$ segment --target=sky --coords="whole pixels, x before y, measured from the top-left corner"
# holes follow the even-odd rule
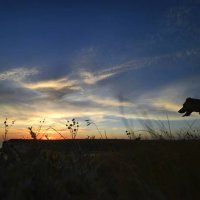
[[[200,11],[200,0],[175,0],[151,1],[145,0],[135,1],[119,0],[68,1],[54,0],[42,1],[0,0],[0,132],[4,134],[4,122],[7,117],[9,131],[8,138],[29,138],[28,127],[32,127],[36,130],[40,125],[40,121],[46,119],[43,125],[44,131],[50,126],[63,133],[66,137],[71,138],[65,124],[74,117],[81,125],[77,137],[83,138],[94,135],[99,136],[95,126],[87,126],[84,120],[89,119],[96,123],[100,131],[105,132],[111,138],[125,137],[125,130],[129,128],[140,129],[142,123],[161,119],[165,123],[169,119],[173,127],[180,128],[191,120],[198,119],[198,114],[194,114],[189,118],[182,118],[178,112],[187,97],[200,98]],[[50,131],[46,133],[52,138],[59,138],[58,133]],[[12,120],[16,120],[12,127]]]

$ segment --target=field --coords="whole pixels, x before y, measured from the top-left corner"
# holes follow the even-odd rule
[[[112,200],[147,199],[151,200],[186,199],[199,199],[200,195],[200,142],[197,140],[142,140],[138,141],[130,140],[88,140],[59,140],[55,141],[23,140],[11,140],[4,142],[1,150],[0,165],[0,197],[4,200],[14,200],[55,199],[93,200],[98,199]]]

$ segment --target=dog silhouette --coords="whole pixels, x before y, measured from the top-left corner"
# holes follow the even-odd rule
[[[181,113],[185,113],[183,116],[183,117],[188,116],[190,116],[192,112],[199,112],[200,115],[200,99],[198,99],[190,98],[190,97],[186,99],[185,103],[184,103],[182,108],[177,112]]]

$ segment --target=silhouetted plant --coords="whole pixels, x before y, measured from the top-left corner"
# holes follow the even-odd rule
[[[8,130],[9,132],[9,127],[13,126],[15,122],[15,120],[12,121],[10,125],[8,122],[7,116],[4,122],[4,131],[3,140],[6,141],[7,140]]]
[[[139,134],[138,137],[135,138],[136,142],[137,141],[141,140],[141,134]]]
[[[44,119],[38,123],[40,123],[40,124],[37,130],[38,131],[33,131],[33,127],[31,126],[32,127],[28,127],[29,132],[32,139],[37,140],[43,125],[45,121],[45,119]]]
[[[129,139],[131,140],[133,137],[134,133],[135,132],[126,130],[126,134]]]
[[[78,122],[73,118],[70,123],[70,121],[67,121],[66,127],[68,128],[71,134],[73,140],[74,139],[75,139],[78,132],[79,126],[79,122]]]
[[[87,126],[90,126],[92,124],[95,126],[97,130],[100,135],[100,138],[103,139],[102,133],[101,132],[95,122],[91,120],[85,120],[87,124]],[[106,135],[106,133],[104,134]],[[108,136],[106,136],[106,137],[107,137]]]
[[[125,131],[127,136],[130,140],[137,140],[135,141],[141,140],[141,135],[140,133],[137,137],[135,134],[137,132],[143,131],[144,130],[132,131],[134,130],[129,131],[127,130]]]
[[[108,139],[106,129],[104,132],[105,135],[105,139]]]
[[[51,126],[49,126],[45,131],[41,138],[44,136],[46,139],[46,134],[47,136],[49,135],[45,133],[49,130],[52,130],[60,135],[61,138],[66,139],[68,139],[64,136],[57,130],[53,127]]]
[[[37,133],[37,136],[39,136],[41,130],[43,125],[44,125],[45,119],[45,117],[43,120],[39,122],[40,124],[36,133]]]
[[[45,138],[48,140],[50,140],[49,136],[47,135],[49,134],[45,134]]]
[[[37,135],[32,129],[32,127],[28,127],[29,132],[32,139],[37,140]]]
[[[95,136],[87,136],[86,140],[87,139],[95,139]]]
[[[170,139],[170,140],[174,139],[174,137],[172,133],[171,124],[169,119],[168,114],[166,114],[167,122],[167,124],[160,120],[156,120],[155,122],[159,131],[157,132],[159,140],[160,139]]]

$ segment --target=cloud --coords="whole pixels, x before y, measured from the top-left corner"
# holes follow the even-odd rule
[[[66,95],[82,90],[82,89],[78,81],[74,80],[70,80],[69,78],[65,77],[62,78],[53,80],[49,80],[33,82],[25,83],[27,82],[22,83],[23,86],[28,89],[39,92],[41,97],[44,100],[55,100],[59,101],[60,100]]]
[[[161,87],[142,94],[136,99],[135,100],[135,104],[137,105],[137,109],[138,113],[143,113],[144,111],[150,115],[154,114],[162,116],[163,114],[167,113],[169,114],[171,118],[179,120],[183,120],[182,119],[178,113],[178,111],[181,107],[187,97],[200,98],[199,92],[200,88],[199,82],[198,81],[200,78],[199,76],[190,76],[192,77],[187,77],[183,79],[181,79]]]
[[[166,111],[168,114],[170,120],[182,120],[182,117],[178,114],[176,109],[181,105],[184,100],[184,95],[186,95],[188,91],[198,88],[198,82],[194,85],[191,84],[197,81],[200,77],[192,77],[180,80],[171,84],[138,97],[138,99],[134,99],[134,104],[125,99],[122,103],[110,96],[105,97],[95,94],[95,90],[90,94],[82,92],[83,95],[81,97],[81,91],[66,94],[65,98],[61,97],[62,101],[56,102],[49,100],[46,101],[42,100],[36,100],[29,103],[28,97],[34,98],[34,95],[28,93],[30,92],[44,90],[53,90],[57,87],[53,88],[46,87],[34,89],[22,89],[23,92],[28,92],[26,95],[18,91],[19,95],[23,97],[25,101],[24,104],[20,104],[16,103],[11,106],[4,104],[1,111],[7,114],[6,115],[11,117],[20,121],[20,127],[27,127],[30,123],[31,127],[34,124],[38,125],[39,120],[46,117],[47,124],[58,123],[59,128],[63,126],[62,122],[74,117],[80,120],[89,119],[95,120],[101,126],[104,131],[105,128],[109,132],[111,127],[115,124],[119,124],[119,130],[123,129],[123,118],[130,120],[134,120],[134,123],[140,120],[166,120]],[[13,88],[15,84],[12,85],[8,82],[4,84],[4,88],[7,87]],[[124,114],[120,112],[118,107],[123,106],[125,111]],[[81,104],[75,104],[78,99]],[[45,93],[52,93],[49,91],[42,91]],[[63,89],[59,87],[58,92]],[[7,96],[5,100],[11,98]],[[87,104],[83,104],[84,100]],[[180,90],[182,86],[184,89]],[[16,87],[19,88],[20,84]],[[84,129],[84,125],[82,125]]]
[[[136,106],[132,103],[128,101],[122,100],[124,101],[119,101],[118,99],[110,98],[104,98],[97,96],[96,96],[92,95],[94,96],[89,96],[88,99],[93,102],[102,106],[121,107],[119,106],[129,107],[133,107]]]
[[[172,26],[175,27],[179,27],[184,28],[188,26],[189,24],[189,15],[191,11],[191,7],[186,6],[188,7],[181,5],[183,6],[178,6],[170,8],[170,11],[169,9],[167,17],[168,21],[168,24],[171,28]]]
[[[49,100],[60,101],[64,96],[69,95],[73,93],[78,91],[79,89],[77,86],[76,88],[74,87],[67,86],[59,89],[51,88],[40,88],[36,90],[36,91],[40,92],[41,96],[42,97],[44,101]]]
[[[101,73],[94,73],[90,72],[82,71],[80,74],[83,79],[83,82],[87,84],[93,84],[97,82],[108,78],[114,75],[116,74],[114,73],[106,73],[108,74],[104,73],[99,72]]]
[[[157,110],[160,109],[158,110],[163,110],[169,112],[173,112],[178,113],[176,112],[180,109],[181,105],[177,103],[164,99],[158,98],[160,99],[156,99],[152,102],[152,106],[156,108]]]
[[[146,67],[158,67],[162,68],[167,65],[164,61],[171,60],[177,60],[198,57],[199,53],[199,49],[187,49],[182,51],[160,56],[145,57],[131,60],[115,66],[104,69],[100,69],[95,72],[86,70],[78,71],[76,75],[71,79],[72,76],[66,76],[55,79],[52,76],[50,80],[46,80],[31,82],[27,79],[33,75],[37,75],[37,70],[21,68],[17,70],[10,70],[0,74],[1,85],[0,90],[1,96],[0,101],[2,113],[24,120],[25,126],[28,120],[35,121],[45,117],[52,123],[59,122],[60,119],[69,119],[75,117],[83,120],[89,118],[102,123],[107,119],[104,125],[108,127],[113,125],[112,119],[118,118],[118,122],[124,118],[136,120],[139,119],[151,119],[149,120],[161,119],[166,120],[166,111],[171,120],[182,120],[182,118],[177,112],[187,96],[198,97],[199,85],[199,77],[188,77],[166,85],[148,89],[144,91],[140,85],[130,84],[129,80],[124,84],[126,77],[120,76],[123,79],[116,79],[111,82],[107,82],[102,84],[92,85],[101,81],[106,80],[117,75],[130,70],[136,70],[145,69],[140,71],[142,77]],[[117,93],[120,90],[113,91],[112,85],[113,83],[117,86],[122,85],[126,98],[132,101],[125,100],[122,103],[113,97],[113,92]],[[148,84],[150,80],[148,76],[145,80],[140,79],[144,84]],[[124,114],[119,111],[120,106],[123,106],[125,111]],[[126,93],[128,84],[130,85],[130,93]],[[133,87],[139,88],[135,91]],[[157,72],[157,68],[155,68],[155,73]],[[130,75],[134,75],[132,72]]]
[[[63,88],[66,87],[75,87],[73,88],[77,87],[77,83],[79,83],[75,80],[70,80],[67,78],[59,78],[61,79],[53,80],[41,81],[28,83],[24,83],[24,85],[26,88],[35,89],[40,89],[49,88],[58,89],[58,90]]]
[[[113,67],[109,67],[105,69],[94,72],[89,71],[85,70],[84,69],[80,70],[80,76],[82,80],[83,83],[91,85],[103,80],[110,78],[118,74],[131,70],[137,70],[142,69],[148,67],[154,67],[159,65],[161,68],[167,64],[164,64],[169,62],[169,60],[172,62],[183,60],[185,60],[189,58],[193,58],[194,59],[199,57],[200,53],[200,49],[198,48],[193,48],[189,49],[186,49],[174,52],[170,54],[164,54],[159,56],[145,57],[144,57],[137,59],[130,60],[121,64],[117,65]]]
[[[71,66],[73,66],[73,70],[78,68],[84,68],[91,67],[97,64],[96,60],[97,58],[97,52],[95,48],[91,47],[87,48],[80,49],[80,51],[76,54],[78,55],[75,55],[71,63]]]
[[[199,24],[199,16],[200,18],[199,9],[199,3],[192,2],[188,3],[189,2],[176,6],[172,7],[168,10],[166,22],[167,22],[167,26],[169,33],[172,33],[177,32],[181,35],[193,35],[194,37],[198,36],[200,31]]]
[[[8,71],[0,72],[0,81],[8,80],[19,81],[17,82],[24,81],[27,77],[32,76],[37,74],[40,72],[35,68],[27,68],[23,67],[21,68],[15,68]]]
[[[96,72],[91,72],[83,70],[80,73],[80,75],[82,79],[85,84],[94,84],[99,81],[103,80],[108,79],[108,78],[126,71],[131,70],[137,69],[149,66],[153,61],[156,58],[144,58],[140,59],[135,59],[124,63],[120,65],[116,65],[116,66],[101,70],[100,70]]]
[[[162,16],[159,20],[160,21],[158,25],[157,30],[148,34],[147,39],[144,40],[146,44],[145,45],[145,51],[147,52],[151,51],[157,52],[161,50],[163,52],[171,52],[178,49],[185,49],[193,47],[199,47],[200,37],[199,38],[200,31],[199,20],[200,16],[199,7],[199,3],[192,0],[190,1],[182,1],[178,3],[174,3],[174,4],[167,8],[167,6]]]
[[[179,101],[181,100],[182,102],[186,98],[190,96],[191,97],[200,98],[199,92],[200,88],[200,83],[199,85],[200,76],[198,75],[194,75],[196,76],[191,76],[183,78],[169,84],[163,88],[160,94],[162,96],[168,99]]]
[[[20,104],[24,103],[25,104],[33,102],[34,98],[35,99],[40,95],[35,91],[24,88],[21,84],[17,83],[14,81],[9,80],[5,80],[1,82],[0,93],[1,95],[0,100],[0,104],[13,104],[13,106],[20,103]]]

